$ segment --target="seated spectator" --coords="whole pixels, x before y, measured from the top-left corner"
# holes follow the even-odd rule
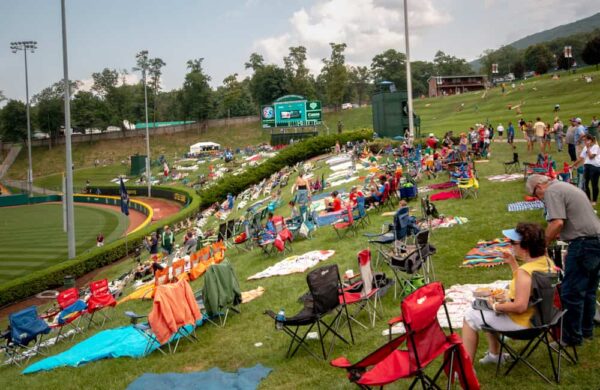
[[[438,140],[433,133],[430,133],[429,136],[426,141],[426,145],[432,149],[434,150],[436,149],[438,144]]]
[[[340,211],[342,208],[342,204],[338,191],[333,191],[331,194],[332,198],[326,208],[327,212],[333,212]]]

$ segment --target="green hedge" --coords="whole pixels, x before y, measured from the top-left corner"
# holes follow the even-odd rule
[[[0,287],[0,307],[31,296],[42,291],[58,287],[63,285],[65,276],[70,275],[78,277],[101,267],[112,263],[126,255],[125,237],[99,248],[95,248],[80,255],[73,259],[61,262],[51,267],[34,272],[28,275],[8,282]],[[155,187],[168,191],[186,195],[192,199],[189,205],[175,214],[157,223],[152,224],[128,236],[127,244],[131,249],[140,245],[144,237],[161,226],[175,223],[195,214],[199,210],[200,198],[193,190],[181,188]],[[134,189],[135,187],[127,187]]]
[[[373,131],[368,129],[358,130],[359,131],[345,132],[341,134],[326,135],[310,138],[281,150],[275,157],[269,159],[259,166],[248,169],[242,175],[236,176],[230,175],[223,178],[209,188],[204,190],[200,190],[201,201],[200,204],[201,208],[205,208],[226,198],[227,193],[231,193],[237,195],[252,185],[256,184],[278,171],[287,166],[291,166],[295,164],[330,151],[337,141],[343,144],[349,141],[367,140],[371,140],[373,136]]]

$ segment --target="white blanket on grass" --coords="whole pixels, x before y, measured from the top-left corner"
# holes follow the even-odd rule
[[[449,288],[445,290],[447,300],[446,304],[453,330],[461,329],[463,325],[463,320],[467,311],[471,306],[474,299],[473,292],[477,289],[487,287],[493,289],[507,289],[510,281],[503,281],[499,280],[489,284],[473,284],[453,285]],[[441,306],[437,314],[438,321],[443,328],[449,328],[444,308]],[[403,322],[392,327],[392,334],[400,334],[405,332]],[[387,329],[382,332],[382,336],[388,336],[388,331]]]
[[[280,275],[285,275],[295,273],[301,273],[314,266],[320,262],[326,260],[335,254],[335,250],[316,250],[300,255],[291,256],[271,266],[264,270],[249,277],[247,280],[260,279]]]

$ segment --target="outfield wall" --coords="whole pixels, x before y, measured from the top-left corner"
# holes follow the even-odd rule
[[[152,197],[160,198],[174,201],[180,204],[184,207],[188,206],[192,200],[190,196],[183,192],[178,192],[172,189],[168,189],[152,187],[151,191]],[[120,194],[120,190],[119,187],[109,186],[111,187],[97,186],[93,186],[88,189],[91,194],[98,193],[98,192],[103,195],[112,195],[116,196]],[[148,196],[148,190],[147,186],[133,186],[131,187],[127,187],[127,192],[129,196]]]
[[[30,197],[26,194],[16,194],[14,195],[6,195],[0,197],[0,207],[11,206],[18,206],[23,205],[43,203],[50,202],[58,202],[62,200],[62,197],[59,195],[54,195],[38,196]]]

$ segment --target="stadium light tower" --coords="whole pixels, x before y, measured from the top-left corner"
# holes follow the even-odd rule
[[[66,21],[65,0],[61,0],[62,43],[63,51],[64,94],[65,135],[66,163],[66,181],[64,197],[65,197],[66,209],[68,252],[68,259],[76,257],[75,234],[74,214],[73,193],[73,170],[71,146],[71,136],[72,134],[70,112],[70,85],[68,73],[67,33],[66,26]]]
[[[29,50],[32,54],[37,48],[37,41],[20,41],[18,42],[11,42],[10,47],[13,53],[17,53],[19,51],[23,51],[24,55],[25,71],[26,99],[27,134],[28,139],[27,143],[28,147],[28,164],[27,183],[29,196],[32,196],[32,183],[33,179],[32,164],[31,137],[30,107],[28,85],[28,70],[27,53]]]

